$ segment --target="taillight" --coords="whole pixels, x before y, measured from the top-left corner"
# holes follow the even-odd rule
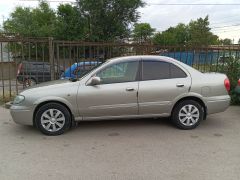
[[[228,92],[230,91],[230,82],[228,78],[227,77],[224,81],[224,83],[225,87]]]
[[[240,86],[240,78],[238,81],[238,86]]]
[[[22,69],[22,63],[20,63],[18,67],[17,74],[18,75],[21,73]]]

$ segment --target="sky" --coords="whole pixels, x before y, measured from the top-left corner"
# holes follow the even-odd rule
[[[214,34],[218,35],[221,39],[228,38],[233,39],[236,44],[240,38],[240,0],[180,0],[143,0],[146,4],[144,7],[139,9],[141,16],[139,22],[149,22],[154,29],[155,27],[157,31],[163,31],[171,26],[175,26],[179,23],[188,23],[192,20],[195,20],[200,17],[204,17],[209,14],[210,26]],[[0,25],[2,25],[3,20],[6,20],[11,12],[13,12],[16,6],[37,7],[38,2],[34,1],[12,0],[0,0]],[[49,2],[52,8],[56,9],[56,8],[60,3],[59,1],[65,1],[63,0],[50,0],[53,1],[57,1],[59,2]],[[215,5],[191,5],[192,4],[215,4],[213,3],[222,4],[236,4],[234,5],[223,5],[219,6]],[[178,4],[182,3],[190,5],[160,5],[164,3],[173,4]],[[73,0],[64,0],[67,1],[75,1]]]

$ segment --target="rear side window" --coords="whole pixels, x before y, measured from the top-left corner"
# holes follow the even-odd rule
[[[155,61],[143,61],[143,71],[142,76],[143,80],[152,80],[165,79],[169,79],[170,77],[170,64],[165,62]]]
[[[175,65],[173,64],[172,63],[170,67],[171,67],[170,73],[171,71],[171,78],[183,78],[187,77],[186,73],[181,69]]]
[[[173,64],[167,62],[155,61],[143,61],[143,67],[142,76],[142,80],[155,80],[166,79],[179,78],[183,78],[187,77],[186,73],[181,69]]]

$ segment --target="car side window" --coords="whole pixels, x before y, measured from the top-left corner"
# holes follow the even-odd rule
[[[181,69],[175,65],[173,64],[171,64],[171,69],[170,70],[171,74],[171,78],[186,78],[187,76],[187,74]]]
[[[138,61],[131,61],[127,62],[123,62],[111,65],[107,67],[101,71],[95,75],[101,78],[101,84],[107,84],[116,83],[129,82],[136,81],[138,73]]]
[[[143,62],[142,80],[154,80],[165,79],[169,79],[170,77],[170,64],[166,62],[156,61],[152,61],[148,60],[150,61],[143,61]]]
[[[153,80],[168,79],[179,78],[183,78],[187,77],[186,73],[181,69],[175,65],[171,63],[160,61],[152,61],[148,60],[150,61],[143,61],[143,67],[142,76],[142,80]]]

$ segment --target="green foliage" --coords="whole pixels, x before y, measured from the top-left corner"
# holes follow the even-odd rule
[[[107,41],[115,39],[117,37],[121,38],[128,36],[130,31],[129,28],[129,24],[133,23],[137,21],[139,17],[139,13],[136,8],[142,7],[144,4],[142,0],[97,0],[99,1],[93,0],[77,0],[78,8],[81,14],[87,21],[87,30],[88,28],[87,36],[87,40],[94,41]]]
[[[14,12],[12,12],[9,19],[4,24],[4,30],[8,33],[13,33],[18,34],[24,37],[49,37],[49,36],[63,40],[77,40],[100,41],[111,41],[115,39],[128,36],[130,32],[129,25],[136,22],[138,20],[139,16],[138,8],[143,6],[144,4],[142,0],[101,0],[97,1],[93,0],[77,0],[77,5],[63,4],[58,6],[57,12],[50,8],[48,3],[45,1],[40,1],[39,6],[35,8],[17,7]]]
[[[232,44],[232,40],[228,38],[223,39],[219,40],[219,44],[224,45],[231,45]]]
[[[160,32],[156,34],[155,35],[153,38],[153,42],[154,44],[167,45],[185,45],[188,40],[188,26],[185,25],[181,23],[175,27],[171,27],[161,33]]]
[[[240,104],[240,102],[239,95],[237,95],[235,89],[237,85],[238,81],[238,80],[240,77],[240,59],[237,59],[233,57],[232,57],[228,60],[221,66],[220,67],[219,71],[226,74],[228,77],[230,81],[231,85],[230,96],[231,94],[231,103],[234,104]]]
[[[17,7],[14,12],[12,12],[10,17],[4,24],[4,30],[8,33],[14,33],[18,34],[22,36],[35,37],[43,37],[54,36],[55,32],[55,27],[56,17],[55,12],[51,9],[47,3],[42,1],[43,2],[40,2],[38,7],[33,9],[24,7]]]
[[[218,37],[211,32],[210,33],[211,28],[209,26],[209,19],[207,15],[204,19],[202,18],[200,18],[195,21],[191,21],[189,24],[189,38],[190,36],[189,44],[198,46],[205,45],[210,45],[217,44]]]
[[[140,42],[145,42],[149,40],[155,31],[155,29],[151,27],[152,26],[148,23],[136,23],[134,26],[133,33],[133,37],[135,41]]]
[[[85,38],[86,32],[85,34],[86,29],[85,24],[86,26],[86,21],[80,14],[76,6],[73,6],[69,4],[62,4],[58,6],[57,13],[56,32],[56,37],[57,39],[72,40],[84,40]]]
[[[165,45],[191,45],[195,46],[210,45],[218,44],[218,36],[214,35],[210,30],[209,25],[209,20],[207,15],[204,19],[200,18],[195,21],[192,20],[188,25],[186,25],[181,23],[179,24],[175,27],[171,27],[169,28],[165,31],[157,33],[153,38],[153,42],[154,44]]]

